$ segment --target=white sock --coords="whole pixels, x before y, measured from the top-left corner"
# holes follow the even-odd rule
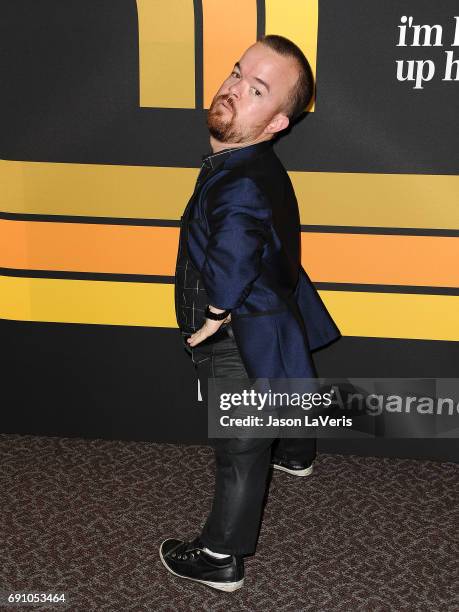
[[[205,552],[210,555],[217,558],[223,558],[231,556],[228,554],[223,554],[214,552],[207,548],[203,548],[204,552]]]

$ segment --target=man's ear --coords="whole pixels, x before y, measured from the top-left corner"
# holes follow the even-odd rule
[[[265,130],[270,133],[274,133],[279,132],[287,128],[289,124],[289,118],[285,114],[281,113],[277,113],[266,127]]]

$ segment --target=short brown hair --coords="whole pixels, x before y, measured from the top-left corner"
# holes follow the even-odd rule
[[[262,37],[257,41],[267,46],[281,55],[296,58],[299,69],[299,75],[295,86],[291,89],[287,103],[283,110],[286,116],[292,121],[299,117],[309,104],[313,96],[314,90],[314,80],[312,70],[306,57],[300,48],[288,38],[278,35],[270,34]]]

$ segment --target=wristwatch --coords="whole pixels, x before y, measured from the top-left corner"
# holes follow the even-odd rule
[[[205,311],[205,317],[212,320],[220,321],[225,319],[231,312],[231,310],[226,310],[221,313],[214,313],[210,311],[209,306],[210,305],[207,305]]]

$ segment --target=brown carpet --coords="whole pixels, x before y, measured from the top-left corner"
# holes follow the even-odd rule
[[[302,480],[277,471],[273,474],[256,555],[245,559],[246,578],[244,587],[235,593],[222,593],[168,574],[158,558],[158,546],[165,537],[195,537],[210,508],[213,490],[213,453],[209,447],[133,442],[42,437],[1,434],[0,438],[2,507],[1,516],[1,590],[66,593],[69,600],[67,608],[73,611],[123,611],[302,612],[448,612],[459,611],[457,547],[459,469],[456,463],[320,454],[313,475]],[[20,608],[38,610],[63,609],[47,605]],[[11,612],[18,607],[0,607]]]

